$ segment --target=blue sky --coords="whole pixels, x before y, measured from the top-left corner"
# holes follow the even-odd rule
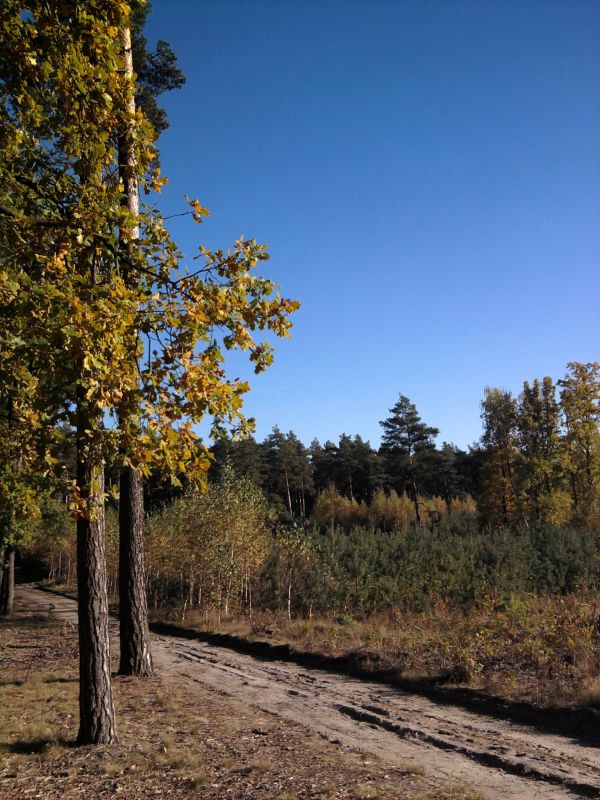
[[[401,393],[410,397],[427,423],[441,428],[440,438],[465,446],[480,436],[479,405],[485,385],[501,386],[518,393],[524,380],[548,374],[559,379],[569,360],[590,361],[600,358],[600,94],[600,4],[593,0],[497,0],[419,0],[155,0],[146,33],[152,45],[160,37],[170,42],[188,79],[185,87],[163,99],[172,125],[160,141],[162,167],[170,182],[160,202],[167,214],[181,209],[184,193],[199,198],[213,214],[201,228],[174,220],[173,231],[182,249],[192,256],[198,243],[226,247],[242,234],[269,244],[268,274],[283,286],[283,293],[301,300],[291,341],[277,343],[275,366],[254,380],[245,408],[256,418],[258,439],[276,424],[307,442],[358,433],[378,444],[381,420]],[[235,358],[231,375],[246,374]]]

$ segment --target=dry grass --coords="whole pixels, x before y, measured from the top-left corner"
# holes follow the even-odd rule
[[[410,800],[486,800],[482,794],[467,787],[461,784],[457,784],[423,795],[418,795]]]
[[[597,675],[584,679],[578,693],[578,698],[581,705],[593,708],[600,708],[600,675]]]

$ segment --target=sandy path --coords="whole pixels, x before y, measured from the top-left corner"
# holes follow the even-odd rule
[[[186,687],[197,681],[267,712],[300,723],[331,741],[374,755],[395,766],[421,765],[433,781],[461,781],[488,797],[515,800],[600,797],[600,751],[571,739],[449,705],[439,705],[425,698],[391,687],[320,670],[310,670],[289,662],[268,661],[201,642],[153,634],[153,652],[156,666],[185,682]],[[18,600],[29,605],[52,606],[54,613],[76,624],[76,603],[71,599],[27,586],[19,586],[17,592]],[[111,620],[111,633],[117,637],[117,620]]]

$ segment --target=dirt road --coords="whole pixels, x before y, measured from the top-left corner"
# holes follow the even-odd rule
[[[198,682],[235,697],[268,713],[298,722],[329,740],[375,756],[393,765],[421,765],[432,781],[460,781],[479,791],[487,798],[557,800],[561,798],[588,797],[600,798],[600,750],[569,738],[453,706],[437,704],[423,697],[389,686],[319,670],[310,670],[292,663],[261,659],[203,642],[152,634],[156,668],[169,673],[189,685]],[[28,586],[19,586],[16,600],[31,606],[53,607],[53,613],[73,623],[77,622],[75,601]],[[116,620],[111,620],[112,633],[118,641]]]

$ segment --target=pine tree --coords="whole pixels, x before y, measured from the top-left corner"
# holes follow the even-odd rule
[[[136,74],[135,91],[135,105],[142,110],[158,137],[170,126],[166,112],[158,106],[157,98],[167,92],[179,89],[185,84],[186,79],[178,65],[176,56],[168,42],[160,39],[157,43],[155,52],[150,52],[144,32],[145,25],[153,5],[147,0],[138,0],[132,3],[131,30],[133,69]]]
[[[156,97],[167,91],[181,87],[186,80],[178,68],[176,58],[168,43],[159,40],[156,53],[149,52],[143,30],[151,5],[145,2],[132,5],[131,28],[124,26],[121,30],[121,37],[126,85],[124,122],[118,144],[119,172],[123,188],[124,204],[131,219],[127,238],[130,247],[135,245],[139,236],[138,216],[139,212],[138,179],[135,150],[136,134],[136,105],[152,125],[156,136],[168,127],[166,113],[157,106]],[[120,528],[119,570],[120,674],[144,677],[152,674],[152,663],[148,628],[144,555],[144,498],[143,479],[139,470],[125,464],[121,469],[119,482],[120,492],[119,516]],[[135,419],[126,420],[133,398],[125,394],[122,400],[120,414],[121,424],[130,424],[135,428]],[[136,275],[127,269],[127,280],[136,281]],[[153,159],[158,164],[158,155]]]
[[[336,468],[338,453],[338,448],[332,441],[328,440],[322,446],[316,438],[311,443],[309,451],[315,489],[317,495],[322,492],[331,484],[336,484]]]
[[[387,473],[395,487],[400,491],[408,491],[414,505],[417,526],[421,524],[419,501],[420,484],[423,474],[425,461],[435,448],[434,437],[438,435],[439,430],[423,423],[414,404],[405,395],[400,395],[399,400],[390,410],[390,416],[380,423],[383,429],[381,452],[387,468]]]
[[[121,467],[119,483],[119,529],[120,533],[119,560],[120,674],[147,677],[153,673],[147,610],[145,565],[144,558],[144,500],[143,479],[140,471],[127,463]],[[123,187],[123,199],[129,225],[123,220],[121,231],[123,251],[131,256],[131,249],[137,246],[139,235],[139,196],[137,159],[135,154],[136,126],[135,82],[130,28],[124,24],[120,32],[124,66],[124,77],[126,84],[124,118],[118,141],[119,176]],[[129,413],[131,408],[135,409],[135,390],[123,394],[119,411],[119,424],[130,427],[134,436],[137,419]],[[135,273],[125,265],[124,274],[126,282],[131,285],[136,281]],[[132,362],[131,370],[137,373],[137,363]]]
[[[313,490],[312,469],[307,450],[294,433],[283,434],[276,425],[270,435],[266,437],[261,446],[266,471],[265,482],[267,492],[278,495],[283,501],[290,516],[297,514],[301,516],[306,516],[307,495],[311,494]]]

